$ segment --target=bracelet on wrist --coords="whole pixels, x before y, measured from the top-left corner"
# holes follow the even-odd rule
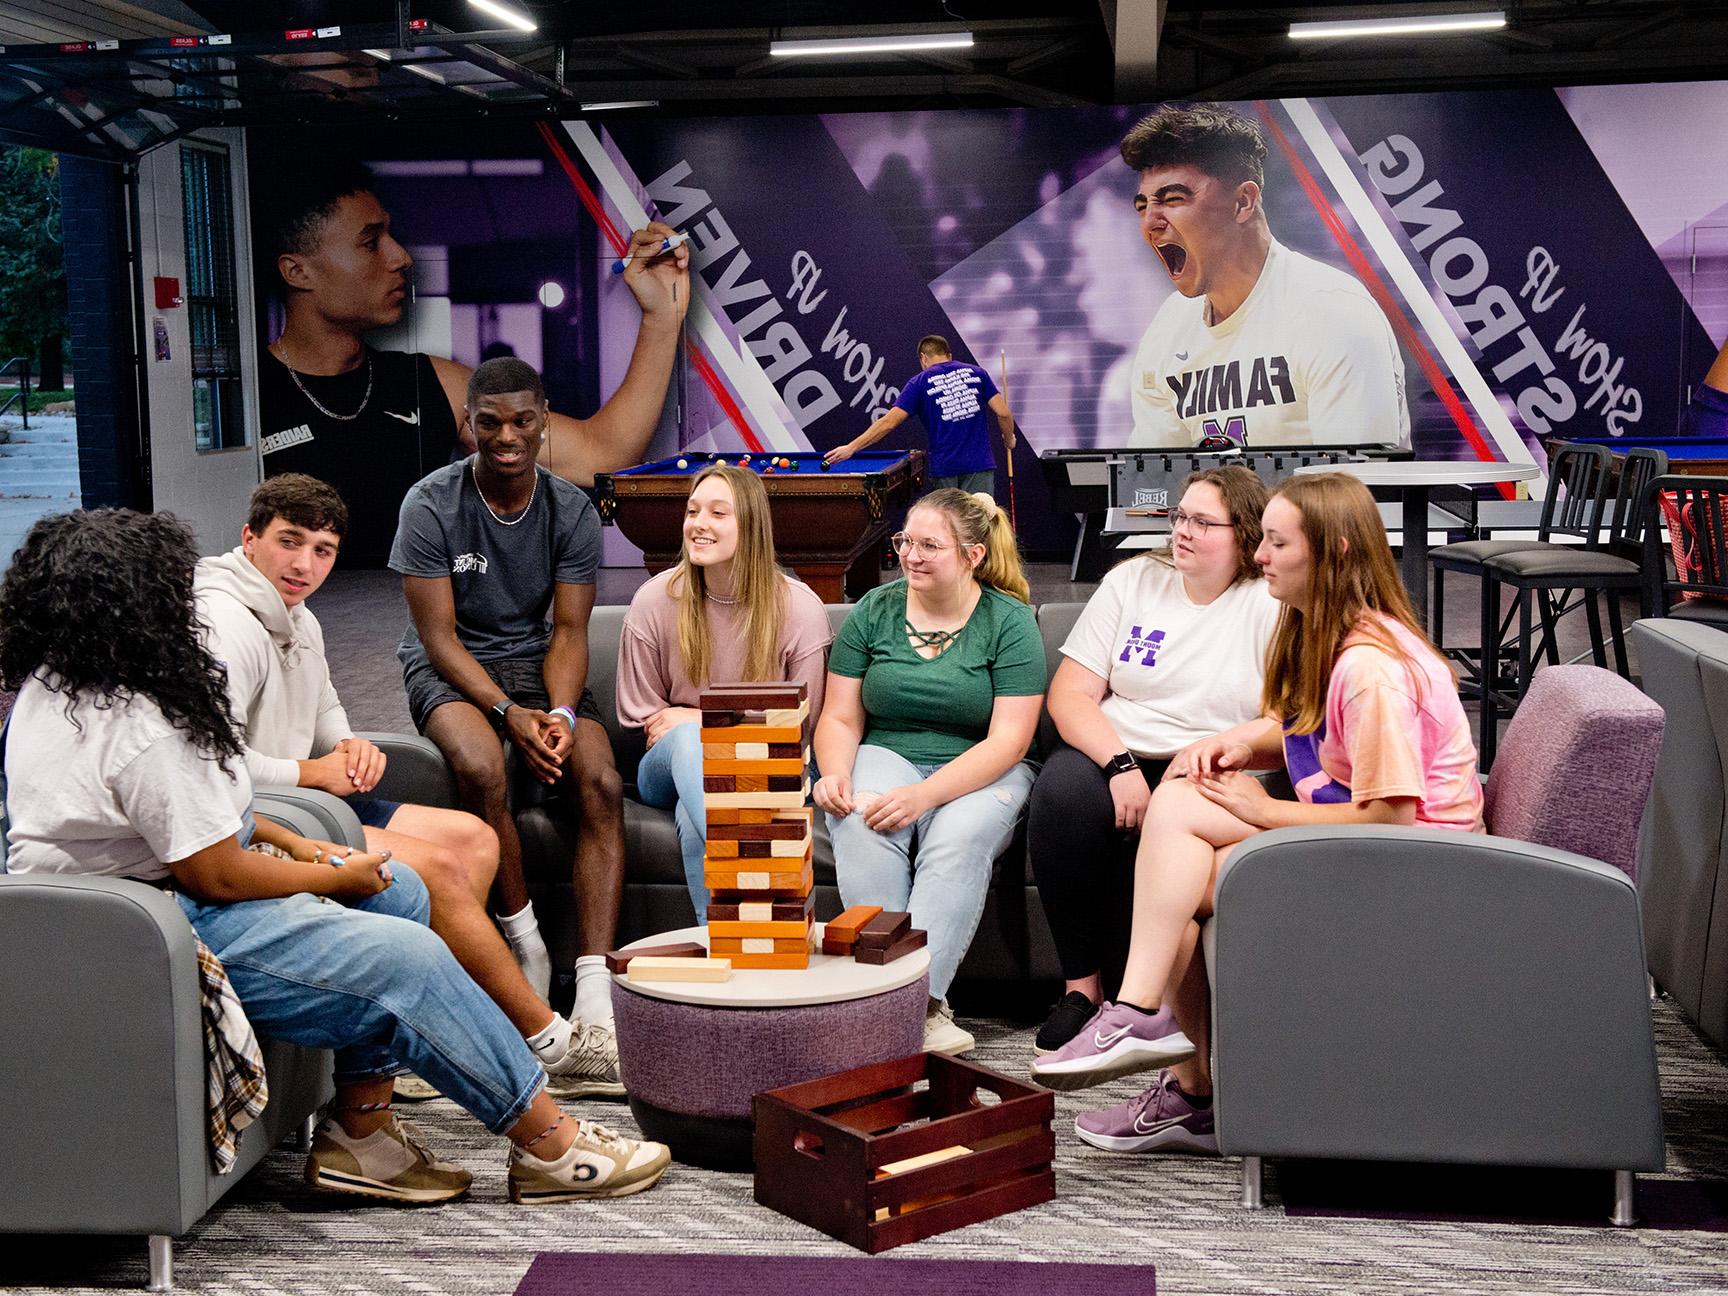
[[[552,709],[549,714],[562,717],[573,735],[576,723],[576,715],[569,706],[560,706]]]

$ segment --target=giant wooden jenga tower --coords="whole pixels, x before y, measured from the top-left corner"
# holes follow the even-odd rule
[[[706,829],[705,882],[711,894],[708,916],[710,955],[729,958],[735,968],[805,969],[808,965],[813,933],[812,810],[806,803],[810,787],[807,779],[809,704],[804,684],[749,683],[712,685],[701,693]]]

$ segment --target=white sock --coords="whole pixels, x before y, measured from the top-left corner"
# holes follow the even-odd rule
[[[544,1000],[549,996],[551,980],[551,963],[530,902],[518,913],[511,915],[500,915],[498,920],[506,940],[530,987]]]
[[[526,1038],[527,1044],[543,1063],[555,1063],[564,1057],[568,1050],[573,1031],[570,1021],[562,1015],[554,1015],[550,1023],[540,1031]]]
[[[575,998],[571,1016],[577,1021],[610,1027],[615,1023],[611,997],[612,981],[603,955],[578,956],[575,966]]]

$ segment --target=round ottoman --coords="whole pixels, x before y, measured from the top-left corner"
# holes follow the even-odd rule
[[[679,1161],[712,1168],[749,1169],[752,1163],[752,1097],[758,1092],[920,1052],[928,995],[928,956],[922,949],[895,964],[873,967],[815,953],[811,972],[738,970],[727,983],[631,983],[623,976],[615,977],[613,996],[621,1073],[633,1114],[645,1137],[666,1143]],[[652,945],[703,938],[707,929],[693,928],[643,939],[639,944]],[[854,997],[811,999],[841,993]]]

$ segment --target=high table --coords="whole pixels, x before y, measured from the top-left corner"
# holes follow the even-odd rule
[[[1381,461],[1310,465],[1294,470],[1297,476],[1328,472],[1348,473],[1369,486],[1396,490],[1401,504],[1401,572],[1422,625],[1427,625],[1430,495],[1434,487],[1487,485],[1535,479],[1541,471],[1537,465],[1464,461],[1415,460]]]

